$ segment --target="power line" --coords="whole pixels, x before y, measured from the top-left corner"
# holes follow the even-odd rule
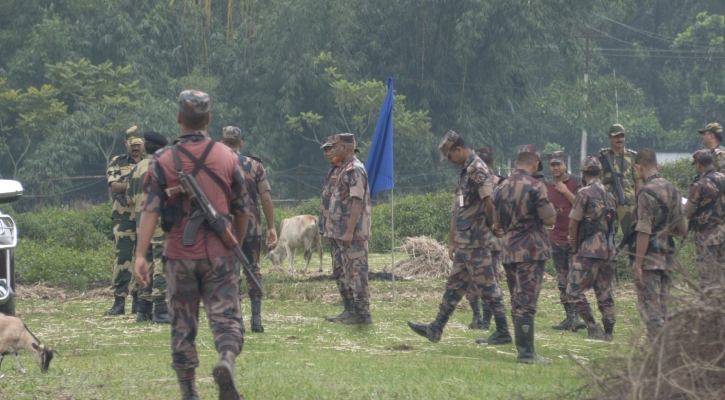
[[[600,14],[595,14],[596,16],[605,20],[633,31],[642,34],[651,38],[672,43],[677,39],[641,29],[623,23],[612,19]],[[681,44],[689,47],[706,49],[714,47],[725,47],[722,45],[716,46],[709,43],[701,42],[692,40],[693,45],[686,43]],[[705,46],[698,46],[695,44],[701,44]]]

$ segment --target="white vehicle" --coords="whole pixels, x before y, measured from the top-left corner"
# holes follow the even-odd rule
[[[13,316],[15,315],[15,290],[14,249],[17,244],[17,227],[12,217],[0,211],[0,313]],[[0,179],[0,204],[5,204],[15,202],[21,198],[23,194],[23,188],[20,182],[12,180],[4,180]]]

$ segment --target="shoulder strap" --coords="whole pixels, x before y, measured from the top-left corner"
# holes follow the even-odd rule
[[[195,177],[201,169],[219,186],[227,201],[227,203],[230,199],[226,187],[220,177],[207,167],[204,162],[211,150],[215,142],[210,140],[200,158],[196,158],[187,150],[179,144],[172,146],[172,152],[174,160],[175,169],[179,172],[183,172],[178,152],[181,152],[194,163],[195,167],[190,174]]]

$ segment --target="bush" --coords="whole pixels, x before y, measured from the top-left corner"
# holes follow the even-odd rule
[[[691,159],[682,159],[672,162],[665,163],[661,165],[659,171],[662,177],[670,182],[679,190],[681,195],[688,198],[689,188],[697,172],[691,163]]]
[[[89,210],[72,210],[64,211],[58,207],[51,207],[43,208],[40,212],[19,214],[14,216],[18,225],[19,237],[21,242],[28,239],[40,242],[47,242],[52,245],[60,245],[79,250],[89,250],[96,249],[109,243],[113,239],[111,213],[112,209],[110,204],[104,204],[91,207]]]

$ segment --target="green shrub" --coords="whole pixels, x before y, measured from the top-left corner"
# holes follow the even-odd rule
[[[676,161],[665,163],[661,165],[659,171],[662,177],[672,183],[680,192],[682,196],[687,197],[689,192],[689,188],[696,173],[695,167],[691,165],[691,159],[681,159]]]
[[[18,214],[14,216],[18,225],[19,237],[21,241],[29,239],[40,242],[46,242],[81,250],[90,250],[98,248],[109,243],[113,238],[112,233],[111,204],[94,205],[90,210],[72,210],[64,211],[58,207],[50,207],[44,208],[39,212]]]

